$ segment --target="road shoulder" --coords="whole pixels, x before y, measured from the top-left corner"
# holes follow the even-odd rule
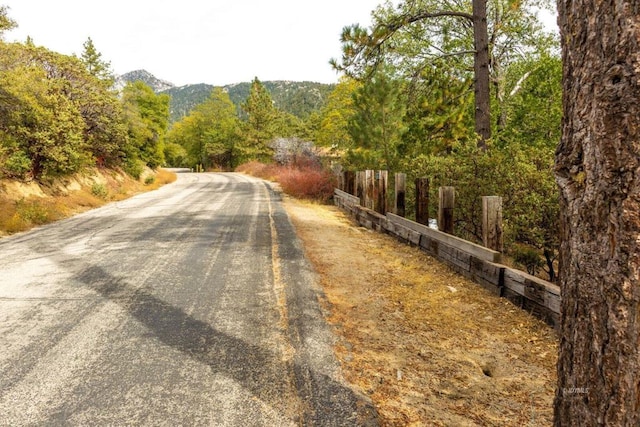
[[[496,297],[425,254],[385,236],[357,227],[336,208],[287,199],[285,205],[314,270],[318,273],[326,300],[325,313],[338,339],[335,347],[345,378],[373,401],[384,425],[550,425],[552,418],[557,342],[552,329],[505,300]]]

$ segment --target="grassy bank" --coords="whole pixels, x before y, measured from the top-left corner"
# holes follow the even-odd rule
[[[109,202],[125,199],[139,193],[154,190],[165,184],[175,181],[176,177],[174,173],[161,169],[154,171],[147,171],[140,180],[136,180],[121,171],[104,169],[95,169],[84,173],[43,183],[2,180],[0,184],[0,236],[28,230],[36,226],[59,220],[84,211],[101,206]]]

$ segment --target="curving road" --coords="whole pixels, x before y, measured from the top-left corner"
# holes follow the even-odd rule
[[[332,337],[318,305],[320,291],[277,194],[265,182],[238,174],[185,174],[171,185],[28,232],[0,240],[0,426],[48,425],[257,426],[319,425],[374,425],[376,419],[371,407],[344,383],[332,351]]]

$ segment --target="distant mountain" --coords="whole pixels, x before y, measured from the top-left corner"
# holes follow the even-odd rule
[[[198,84],[191,84],[179,87],[172,87],[162,92],[171,96],[170,105],[170,118],[172,123],[178,121],[185,116],[197,105],[208,99],[214,87],[214,86],[207,84],[202,83]]]
[[[264,85],[269,91],[276,107],[281,110],[302,118],[308,117],[312,112],[320,109],[325,105],[327,97],[336,85],[310,82],[276,81],[264,81]],[[117,78],[116,86],[123,87],[127,82],[142,81],[151,87],[158,93],[165,93],[171,96],[170,107],[171,122],[178,121],[189,113],[194,107],[207,99],[215,86],[203,83],[186,85],[178,87],[168,82],[157,78],[145,70],[138,70],[123,75]],[[249,94],[251,86],[250,81],[223,86],[222,89],[228,93],[231,100],[236,106],[238,112],[242,114],[240,105],[245,101]]]
[[[167,81],[156,78],[154,75],[145,70],[138,70],[129,72],[117,77],[115,85],[116,89],[120,90],[129,82],[141,81],[148,85],[156,92],[162,92],[175,87],[175,85]]]

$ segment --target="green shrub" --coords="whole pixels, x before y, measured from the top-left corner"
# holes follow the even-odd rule
[[[13,178],[18,178],[20,179],[25,178],[31,169],[32,166],[31,161],[27,155],[21,150],[17,150],[6,159],[3,169],[6,175]]]
[[[131,176],[136,179],[140,179],[141,176],[144,169],[145,164],[140,160],[136,159],[127,158],[124,167],[125,172]]]
[[[539,252],[533,248],[521,245],[514,245],[511,254],[515,263],[526,268],[527,272],[532,275],[536,275],[539,271],[544,265],[544,262],[541,257]]]
[[[144,181],[145,185],[150,185],[154,183],[155,181],[155,177],[156,176],[150,175],[146,177]]]
[[[108,195],[108,191],[107,187],[103,184],[99,183],[94,183],[91,188],[91,192],[93,195],[102,199],[107,199]]]
[[[19,218],[31,224],[40,225],[50,222],[50,212],[45,206],[36,201],[26,201],[23,199],[16,202],[16,213]]]

